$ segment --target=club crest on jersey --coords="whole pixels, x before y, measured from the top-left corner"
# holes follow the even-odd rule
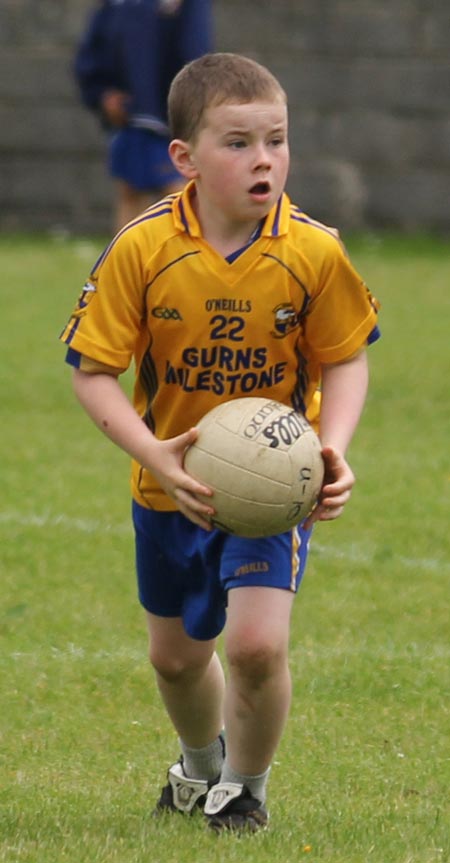
[[[292,304],[286,303],[277,305],[273,310],[274,318],[274,330],[270,333],[276,338],[283,338],[299,326],[298,314]]]

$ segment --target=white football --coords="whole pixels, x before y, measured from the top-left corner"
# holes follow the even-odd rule
[[[186,450],[184,467],[194,477],[213,489],[214,497],[207,500],[215,507],[216,513],[212,520],[214,526],[227,532],[246,537],[263,537],[283,532],[300,523],[310,512],[317,501],[323,483],[324,469],[319,438],[303,415],[282,403],[264,398],[247,397],[228,401],[211,410],[198,422],[199,435],[197,441]]]

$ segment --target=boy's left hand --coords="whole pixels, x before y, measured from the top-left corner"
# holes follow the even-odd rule
[[[325,446],[322,451],[325,468],[324,480],[318,504],[307,518],[303,524],[304,529],[310,529],[315,522],[333,520],[340,516],[345,505],[348,501],[355,481],[355,477],[350,467],[341,453],[332,446]]]

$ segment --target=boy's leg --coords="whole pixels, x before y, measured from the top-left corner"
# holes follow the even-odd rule
[[[147,612],[147,619],[150,638],[150,660],[154,668],[159,689],[168,713],[182,741],[189,747],[194,749],[205,747],[218,737],[223,728],[224,676],[220,661],[215,651],[215,640],[201,641],[190,638],[186,633],[180,618],[163,618]]]
[[[215,651],[215,640],[197,641],[187,635],[179,618],[163,618],[147,613],[150,641],[150,658],[155,671],[157,683],[168,713],[179,735],[182,752],[181,760],[170,767],[168,773],[168,783],[163,789],[154,814],[169,810],[178,810],[185,813],[191,813],[195,806],[203,804],[209,788],[219,778],[224,759],[223,720],[224,678],[222,667]]]
[[[250,776],[264,773],[270,765],[280,740],[289,711],[291,696],[291,681],[288,660],[289,630],[290,616],[294,595],[291,591],[262,587],[242,587],[229,591],[227,624],[225,634],[225,647],[229,668],[229,679],[225,704],[225,721],[227,732],[227,760],[234,771]]]
[[[288,714],[291,698],[291,680],[288,661],[290,615],[294,596],[290,591],[267,587],[243,587],[230,590],[228,600],[228,615],[225,633],[225,648],[229,669],[229,679],[225,704],[225,723],[227,731],[227,758],[234,771],[251,776],[263,773],[270,765],[280,740]]]
[[[269,769],[287,720],[291,697],[291,682],[288,661],[289,624],[294,595],[291,591],[267,587],[243,587],[230,590],[228,600],[228,614],[225,638],[225,646],[229,669],[229,677],[225,702],[225,724],[227,736],[227,752],[219,783],[209,793],[205,809],[213,829],[219,830],[223,828],[256,830],[267,823],[267,813],[264,806]]]

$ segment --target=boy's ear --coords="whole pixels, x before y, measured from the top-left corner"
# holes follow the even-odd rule
[[[195,179],[199,175],[193,160],[189,144],[179,139],[173,139],[169,145],[169,155],[175,167],[182,176],[189,180]]]

